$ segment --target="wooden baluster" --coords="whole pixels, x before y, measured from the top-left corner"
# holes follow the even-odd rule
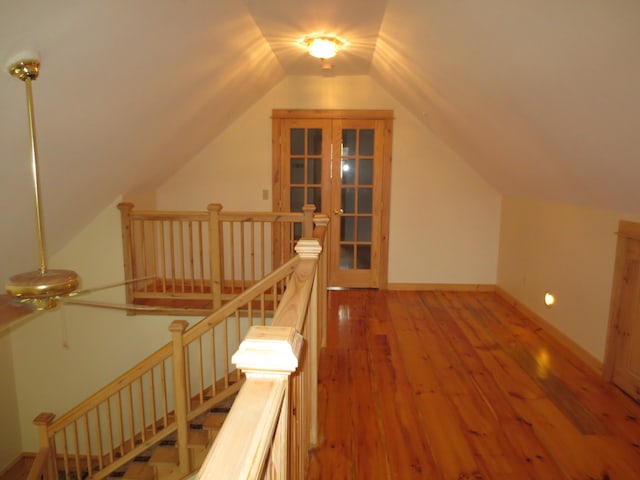
[[[140,424],[140,433],[142,441],[146,441],[146,435],[147,433],[146,428],[145,401],[143,383],[143,377],[142,374],[138,380],[134,382],[138,384],[138,416]]]
[[[245,222],[241,221],[238,222],[239,230],[239,241],[238,241],[240,249],[239,256],[240,266],[240,292],[245,291],[245,272],[246,268],[245,247]]]
[[[304,216],[302,232],[302,238],[312,238],[313,234],[314,225],[313,221],[314,213],[316,209],[315,205],[311,204],[305,204],[303,207],[303,212]]]
[[[190,283],[190,292],[192,295],[195,290],[195,276],[194,267],[195,263],[194,254],[194,242],[193,225],[193,221],[189,221],[188,226],[188,240],[189,244],[188,247],[189,257]]]
[[[211,374],[212,396],[215,396],[217,393],[217,378],[216,355],[216,343],[215,345],[216,338],[215,331],[215,327],[210,329],[210,352]]]
[[[163,423],[163,428],[167,427],[169,423],[168,398],[167,388],[166,369],[166,363],[167,362],[163,361],[160,366],[161,386],[162,415]]]
[[[231,287],[231,293],[235,295],[236,278],[235,269],[236,265],[235,240],[235,226],[236,222],[231,221],[229,224],[229,248],[228,257],[230,260],[230,267],[229,271]]]
[[[165,220],[158,220],[159,227],[159,231],[158,236],[160,245],[158,254],[160,263],[160,268],[162,275],[161,281],[162,293],[167,293],[167,274],[166,265],[167,263],[166,258],[165,235]]]
[[[198,370],[198,393],[200,404],[201,406],[205,401],[204,373],[203,347],[202,342],[203,336],[199,336],[197,342],[197,348],[198,358],[197,362]]]
[[[185,294],[186,290],[186,268],[185,259],[184,236],[184,221],[180,221],[179,226],[180,226],[179,231],[179,252],[181,275],[181,293]]]
[[[148,371],[149,377],[150,400],[151,418],[151,435],[155,435],[157,431],[157,424],[156,401],[156,390],[153,367]]]
[[[150,233],[150,260],[152,275],[157,276],[159,271],[158,264],[159,256],[157,242],[158,244],[157,224],[162,222],[151,219],[149,222],[151,232]],[[153,291],[157,292],[158,288],[164,288],[164,285],[159,285],[155,284]]]
[[[176,251],[174,226],[176,222],[173,219],[169,221],[169,244],[170,256],[171,286],[171,290],[175,295],[177,291],[176,283],[176,261],[175,257]]]
[[[250,285],[254,285],[256,282],[255,261],[256,263],[255,240],[255,223],[251,221],[250,226]]]
[[[102,429],[100,416],[99,405],[94,409],[95,416],[96,432],[96,436],[98,452],[97,458],[98,462],[98,469],[102,469],[104,466],[103,460],[104,458],[103,452],[102,433]]]
[[[221,250],[220,213],[222,209],[222,204],[209,204],[207,208],[209,212],[209,239],[210,245],[209,250],[211,277],[211,291],[214,311],[221,307],[222,291],[222,271],[221,260],[222,262]]]
[[[121,213],[121,225],[123,249],[124,270],[125,276],[125,281],[132,280],[134,276],[132,253],[133,251],[132,244],[130,214],[135,204],[129,203],[119,203],[118,207]],[[132,283],[125,284],[126,303],[133,303],[133,295],[135,284]]]
[[[198,251],[199,267],[200,293],[204,293],[204,282],[205,278],[204,259],[204,249],[203,222],[198,220]]]
[[[140,254],[141,260],[140,267],[145,277],[150,275],[149,271],[147,267],[148,260],[146,234],[146,226],[147,222],[143,219],[139,221],[140,227],[140,233],[139,238],[137,238],[134,246]],[[151,291],[155,292],[156,288],[156,284],[155,279],[150,286]],[[145,282],[144,292],[148,291],[147,282]]]
[[[129,427],[129,443],[131,449],[135,448],[135,414],[133,404],[132,384],[130,383],[126,385],[128,413]]]
[[[186,474],[191,471],[190,459],[187,446],[188,438],[187,407],[187,397],[185,367],[185,358],[183,340],[183,335],[189,323],[184,320],[175,320],[170,325],[169,329],[172,333],[173,355],[173,372],[175,403],[175,415],[177,424],[178,442],[179,466],[179,471]]]
[[[33,424],[38,428],[39,449],[49,448],[48,427],[53,421],[55,414],[46,412],[45,413],[41,413],[33,420]],[[45,479],[49,479],[53,480],[58,478],[55,466],[55,451],[49,451],[49,458],[45,472]]]
[[[266,261],[266,247],[265,226],[265,222],[260,223],[260,270],[259,274],[260,280],[266,276],[265,259]],[[273,264],[270,271],[274,270]],[[272,240],[273,242],[273,236],[271,236]],[[273,228],[270,229],[273,230]]]
[[[108,450],[109,462],[114,462],[114,448],[113,441],[114,443],[113,432],[113,427],[111,411],[111,399],[114,397],[109,397],[106,402],[106,413]]]

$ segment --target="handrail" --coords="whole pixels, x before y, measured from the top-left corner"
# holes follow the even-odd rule
[[[302,479],[306,473],[308,449],[317,442],[317,384],[318,352],[322,335],[324,295],[320,293],[324,288],[318,281],[324,281],[324,270],[320,259],[328,222],[328,218],[320,218],[312,238],[301,239],[296,246],[299,259],[291,276],[271,326],[251,327],[233,358],[233,363],[246,374],[246,379],[227,418],[198,474],[197,479],[227,478],[236,480],[251,480],[261,478],[285,478]]]

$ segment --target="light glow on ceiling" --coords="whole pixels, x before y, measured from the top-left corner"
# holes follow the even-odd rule
[[[345,42],[337,37],[329,35],[315,35],[306,37],[302,42],[308,50],[311,56],[324,60],[332,58],[337,54],[337,52],[345,46]]]

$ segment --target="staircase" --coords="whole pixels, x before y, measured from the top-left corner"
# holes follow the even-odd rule
[[[39,467],[47,480],[59,479],[72,480],[83,478],[153,478],[161,480],[181,479],[198,468],[223,421],[224,408],[230,407],[227,403],[239,390],[245,379],[232,365],[230,358],[251,326],[270,324],[274,305],[296,267],[298,259],[294,258],[190,328],[186,320],[176,320],[170,325],[171,341],[70,411],[55,420],[54,414],[42,413],[33,421],[39,428],[40,448],[33,466]]]
[[[225,217],[234,224],[232,231],[255,233],[265,245],[265,228],[244,227],[244,221],[305,222],[302,231],[314,236],[296,242],[296,256],[282,262],[258,281],[253,266],[255,248],[239,248],[241,269],[230,265],[232,297],[223,296],[223,258],[218,227],[225,222],[217,218],[216,209],[210,209],[212,271],[217,273],[211,281],[215,311],[192,326],[185,320],[175,320],[169,327],[171,341],[59,418],[52,413],[41,413],[34,421],[39,433],[39,449],[27,480],[132,479],[181,480],[199,469],[202,464],[208,475],[216,474],[237,462],[238,449],[252,448],[241,456],[240,461],[262,469],[255,459],[267,460],[274,472],[297,472],[294,478],[304,478],[307,452],[317,433],[315,425],[318,346],[322,338],[318,331],[317,317],[323,318],[325,301],[324,291],[326,266],[316,270],[328,222],[325,216],[316,219],[320,227],[314,230],[313,205],[303,214],[252,215],[236,213]],[[267,368],[259,377],[275,375],[268,387],[281,396],[258,398],[243,388],[237,402],[245,407],[235,407],[215,447],[211,448],[234,398],[243,385],[259,385],[251,377],[247,379],[232,366],[231,357],[250,330],[259,334],[250,342],[253,352],[264,352],[264,339],[269,336],[269,357],[258,355],[248,370],[254,372]],[[139,262],[132,257],[135,245],[133,215],[128,207],[123,224],[125,243],[125,263],[129,262],[128,276]],[[269,368],[280,365],[283,344],[287,348],[285,377],[296,371],[285,384],[279,366],[274,373]],[[167,291],[138,293],[139,297],[165,295],[178,281],[172,277],[165,282]],[[244,437],[256,428],[266,440],[250,446]],[[276,425],[280,426],[277,446],[269,447]],[[172,232],[181,228],[161,225],[151,230]],[[269,429],[254,419],[267,414]],[[238,281],[234,272],[243,272],[247,263],[251,275],[241,274]],[[192,277],[191,283],[205,285],[205,280]],[[282,401],[289,387],[292,391],[290,401]],[[287,451],[294,448],[298,455],[287,457]],[[260,257],[270,250],[259,247]],[[292,236],[284,245],[294,245]],[[202,225],[192,231],[205,232]],[[275,239],[290,238],[280,233]],[[271,406],[266,411],[257,404]],[[165,271],[174,271],[172,263]],[[246,252],[251,261],[244,261]],[[268,458],[265,449],[272,451]]]
[[[177,440],[174,433],[157,445],[135,458],[129,463],[108,476],[106,480],[162,480],[176,478],[182,478],[183,474],[179,472],[179,457],[176,445]],[[190,423],[189,428],[187,445],[189,452],[191,463],[194,469],[198,469],[202,463],[209,449],[227,416],[236,395],[225,400],[207,412],[199,418]]]

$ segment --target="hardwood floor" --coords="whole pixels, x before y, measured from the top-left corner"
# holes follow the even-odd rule
[[[308,479],[511,479],[640,479],[640,405],[597,376],[547,334],[492,293],[412,292],[352,290],[330,292],[327,344],[320,361],[320,444],[311,455]]]

